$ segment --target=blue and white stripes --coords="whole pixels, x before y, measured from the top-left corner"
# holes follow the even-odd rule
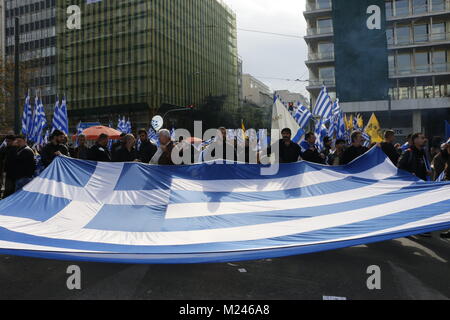
[[[58,97],[55,106],[53,119],[52,126],[52,132],[56,130],[59,130],[63,132],[68,135],[69,133],[69,124],[67,110],[67,103],[65,98],[62,99],[61,107],[59,104],[59,99]]]
[[[450,228],[450,184],[420,182],[413,176],[394,167],[379,148],[374,149],[345,167],[328,167],[305,162],[281,165],[278,174],[271,176],[260,176],[261,165],[200,165],[164,167],[132,163],[96,163],[60,157],[37,178],[18,193],[0,202],[0,253],[60,259],[132,263],[190,263],[235,261],[285,256],[333,249],[386,240],[436,230]]]
[[[316,105],[314,109],[313,113],[315,116],[320,117],[326,120],[331,118],[331,117],[333,113],[333,103],[329,95],[326,87],[324,86],[322,90],[317,99]]]

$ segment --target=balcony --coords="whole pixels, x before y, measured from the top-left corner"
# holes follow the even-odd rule
[[[328,88],[334,88],[336,84],[334,77],[333,79],[310,79],[307,88],[307,90],[320,90],[323,86],[324,85]]]
[[[326,63],[333,62],[335,57],[334,56],[334,50],[333,52],[317,53],[310,53],[308,56],[308,60],[304,62],[307,64],[324,63]]]
[[[332,37],[334,33],[333,27],[327,27],[323,28],[308,28],[307,31],[307,36],[305,36],[305,40],[308,40],[316,38],[323,38]]]
[[[422,47],[441,44],[450,43],[450,33],[432,33],[434,34],[429,34],[411,37],[398,37],[393,41],[388,38],[388,49],[395,49],[411,47],[411,46],[415,47],[419,46]]]
[[[307,2],[306,7],[306,11],[305,9],[304,14],[305,18],[310,18],[319,16],[323,14],[324,13],[330,13],[332,9],[332,5],[331,1],[324,1],[318,2],[314,1],[312,2]]]
[[[418,8],[413,6],[407,9],[395,12],[394,14],[390,13],[387,13],[387,20],[388,22],[400,20],[410,19],[414,19],[422,17],[435,16],[450,14],[450,0],[446,0],[443,5],[432,7],[430,3],[426,8],[418,7]]]
[[[450,63],[443,63],[441,64],[434,64],[414,66],[404,67],[399,67],[389,70],[389,74],[390,78],[412,77],[427,76],[446,74],[450,73]]]

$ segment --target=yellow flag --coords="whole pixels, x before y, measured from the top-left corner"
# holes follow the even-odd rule
[[[373,113],[370,119],[368,124],[365,129],[365,131],[371,138],[371,142],[374,143],[379,143],[383,142],[381,126],[375,114]]]
[[[364,123],[363,118],[361,114],[358,114],[357,119],[358,127],[360,128],[364,128]]]
[[[244,126],[244,122],[242,119],[242,125],[243,139],[245,140],[247,138],[245,124]]]
[[[347,121],[347,130],[353,130],[353,115],[350,115],[350,117]]]

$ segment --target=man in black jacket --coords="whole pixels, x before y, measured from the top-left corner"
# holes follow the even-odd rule
[[[412,145],[401,157],[399,161],[398,168],[409,172],[413,174],[417,177],[425,181],[427,180],[427,176],[431,176],[432,173],[427,170],[426,165],[425,153],[423,149],[425,145],[425,139],[424,135],[420,133],[417,133],[412,136]]]
[[[157,151],[157,146],[155,145],[149,140],[147,131],[145,129],[141,129],[138,133],[140,138],[141,143],[138,152],[138,159],[143,163],[144,163],[148,164],[153,157]]]
[[[326,157],[323,153],[319,152],[319,151],[316,145],[316,141],[317,139],[314,132],[310,132],[305,135],[305,141],[302,142],[301,145],[302,156],[303,160],[314,163],[321,164],[325,164],[325,161]]]
[[[42,149],[41,156],[42,161],[43,165],[47,168],[53,161],[56,157],[62,155],[69,156],[69,151],[67,147],[64,143],[66,140],[66,136],[63,132],[59,130],[55,130],[50,137],[50,142]]]
[[[291,130],[288,128],[284,128],[281,133],[283,138],[279,141],[279,163],[293,163],[297,162],[301,160],[301,149],[299,145],[295,143],[291,140],[292,134]]]
[[[27,144],[26,138],[21,135],[16,137],[14,144],[18,147],[15,157],[14,165],[12,171],[12,175],[15,182],[15,192],[21,189],[33,179],[35,173],[36,167],[35,155],[31,148]]]
[[[360,131],[356,131],[351,134],[352,145],[345,151],[343,155],[342,164],[344,165],[348,164],[357,158],[364,154],[369,150],[368,148],[363,146],[364,139],[361,132]]]
[[[108,148],[109,137],[105,134],[101,134],[97,140],[96,144],[89,149],[88,156],[88,160],[99,162],[111,162],[111,154]]]
[[[137,155],[137,151],[136,153],[135,146],[136,140],[133,135],[129,134],[124,137],[124,142],[122,146],[118,148],[113,156],[113,162],[132,162],[139,161]]]
[[[383,151],[389,158],[395,166],[397,166],[400,156],[400,151],[401,153],[400,146],[398,145],[394,145],[395,139],[395,132],[391,130],[387,130],[384,135],[384,142],[381,143],[381,147]]]

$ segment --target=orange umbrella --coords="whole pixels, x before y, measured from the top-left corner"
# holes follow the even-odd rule
[[[103,134],[107,134],[109,138],[110,139],[115,140],[119,140],[122,133],[114,129],[108,127],[102,126],[94,126],[83,131],[82,134],[85,135],[87,140],[97,140],[100,135]]]

